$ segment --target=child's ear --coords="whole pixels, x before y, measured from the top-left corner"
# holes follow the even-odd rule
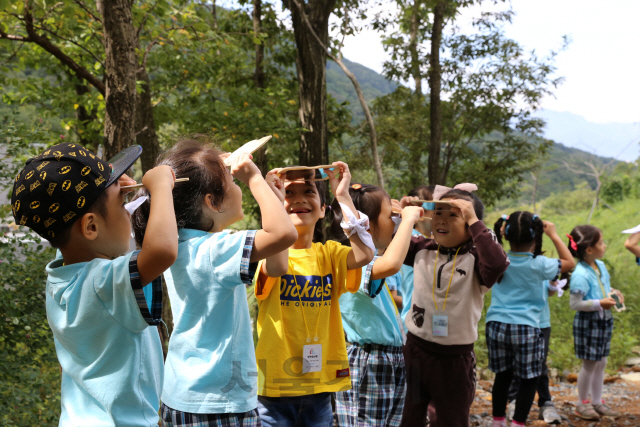
[[[99,231],[98,214],[92,212],[88,212],[83,215],[78,221],[81,235],[88,240],[94,240],[98,237]]]
[[[213,195],[211,194],[206,194],[204,200],[203,199],[203,204],[209,209],[217,213],[221,212],[220,211],[219,207],[215,205],[213,199]]]
[[[321,219],[325,217],[327,209],[327,207],[324,203],[321,208],[320,217]]]

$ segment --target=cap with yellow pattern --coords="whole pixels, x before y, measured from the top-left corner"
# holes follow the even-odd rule
[[[77,144],[63,143],[54,146],[27,161],[24,168],[15,177],[11,201],[12,209],[16,224],[27,226],[46,239],[52,238],[74,223],[76,219],[87,211],[107,187],[117,180],[135,161],[139,157],[142,150],[141,146],[132,146],[119,153],[107,162],[99,158],[96,154]]]

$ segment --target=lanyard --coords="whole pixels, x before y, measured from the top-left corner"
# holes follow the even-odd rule
[[[388,292],[389,295],[394,306],[395,311],[396,315],[400,313],[399,312],[396,304],[394,300],[393,299],[393,295],[392,295],[388,286],[385,280],[384,285],[384,286]]]
[[[306,341],[311,342],[310,332],[308,326],[305,315],[303,306],[300,295],[303,289],[298,285],[297,280],[293,266],[293,264],[289,258],[289,264],[296,287],[298,287],[298,297],[300,304],[301,309],[306,331],[307,331],[307,337]],[[321,302],[320,306],[316,320],[315,332],[314,337],[314,341],[320,341],[317,334],[320,317],[323,306],[324,298],[324,286],[322,275],[319,275],[321,283],[322,290],[321,295]],[[318,271],[320,274],[320,270],[318,267]]]
[[[444,310],[446,306],[446,302],[448,297],[448,295],[452,281],[453,276],[455,272],[455,268],[457,256],[459,251],[462,247],[459,247],[456,252],[454,259],[449,281],[443,304],[442,310]],[[432,297],[436,310],[438,310],[438,306],[435,297],[436,273],[437,269],[437,265],[440,245],[438,245],[434,267],[434,279],[432,285]]]

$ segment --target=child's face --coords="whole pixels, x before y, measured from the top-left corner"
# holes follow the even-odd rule
[[[325,216],[324,207],[321,203],[317,188],[312,182],[295,182],[287,181],[285,184],[285,199],[284,206],[294,226],[301,231],[310,229],[312,232],[318,220]]]
[[[599,259],[603,258],[606,251],[606,245],[603,239],[603,236],[601,232],[598,242],[594,245],[586,249],[586,254],[590,256],[593,259]]]
[[[121,191],[119,179],[105,190],[107,197],[106,206],[107,216],[104,218],[98,214],[96,219],[98,226],[98,237],[95,242],[98,252],[110,259],[123,255],[128,251],[131,234],[131,216],[124,207],[125,201],[125,192]]]
[[[376,248],[381,249],[385,249],[388,247],[392,240],[395,228],[395,224],[392,219],[392,208],[390,200],[386,198],[384,198],[381,205],[381,210],[377,220],[377,224],[370,222],[370,233],[374,241]]]
[[[449,207],[436,205],[436,210],[434,214],[431,226],[435,240],[440,246],[451,248],[459,246],[470,239],[470,235],[467,225],[462,216],[458,208],[451,208],[451,210],[441,210]],[[452,200],[450,198],[442,200]]]

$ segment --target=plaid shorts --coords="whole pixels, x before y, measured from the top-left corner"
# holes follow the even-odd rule
[[[161,408],[162,422],[162,427],[177,427],[181,426],[188,427],[262,427],[262,426],[257,408],[251,411],[243,413],[204,414],[199,414],[184,412],[170,408],[163,403]]]
[[[353,345],[347,349],[349,361],[352,389],[335,393],[334,427],[368,426],[399,426],[401,421],[406,391],[405,366],[404,358],[401,347],[397,347],[368,344],[363,346]]]
[[[544,356],[544,338],[540,329],[525,325],[515,325],[493,321],[486,323],[486,338],[489,356],[489,370],[498,373],[514,368],[513,374],[521,378],[526,379],[539,377],[542,372],[542,363]]]
[[[606,318],[601,319],[598,312],[588,312],[578,311],[574,317],[573,330],[575,354],[578,359],[598,361],[609,355],[613,328],[613,318],[606,319]]]

